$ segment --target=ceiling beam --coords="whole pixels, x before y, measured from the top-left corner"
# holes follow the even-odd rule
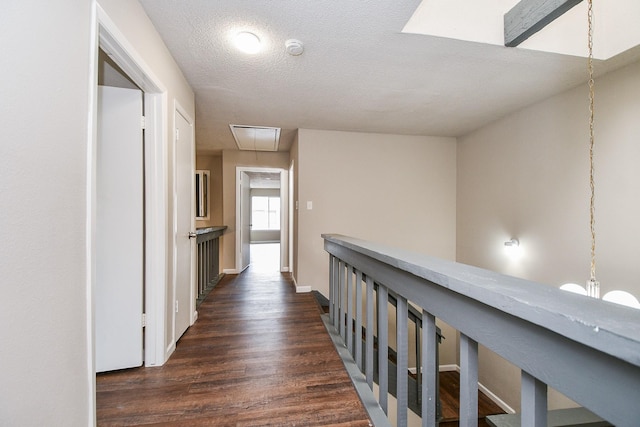
[[[542,29],[557,18],[582,1],[583,0],[522,0],[504,15],[504,28],[505,46],[509,47],[513,47],[517,46]]]

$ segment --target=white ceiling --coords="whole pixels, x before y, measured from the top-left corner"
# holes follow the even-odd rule
[[[420,34],[402,33],[403,29],[420,4],[417,0],[140,0],[196,94],[196,139],[198,152],[215,152],[224,149],[237,149],[229,124],[282,127],[279,151],[288,151],[298,128],[441,136],[460,136],[523,106],[586,82],[586,62],[584,58]],[[231,36],[242,30],[252,31],[261,38],[265,46],[259,54],[243,54],[233,47]],[[596,72],[602,73],[637,60],[640,54],[637,47],[606,61],[596,61]],[[304,54],[295,57],[286,54],[284,42],[290,38],[304,42]]]

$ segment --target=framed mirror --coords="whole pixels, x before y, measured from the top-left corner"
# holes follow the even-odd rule
[[[210,170],[196,170],[195,177],[195,193],[196,215],[196,220],[209,220],[209,199],[208,195],[210,174]]]

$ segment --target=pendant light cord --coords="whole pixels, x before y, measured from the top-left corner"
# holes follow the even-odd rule
[[[595,260],[596,238],[595,227],[595,201],[594,158],[594,94],[593,47],[593,0],[588,0],[588,68],[589,78],[588,82],[589,90],[589,141],[590,147],[589,151],[590,169],[590,221],[591,243],[591,255],[590,278],[591,282],[596,282],[595,271],[596,267]]]

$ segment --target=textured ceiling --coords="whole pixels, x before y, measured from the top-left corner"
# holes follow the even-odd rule
[[[437,136],[460,136],[510,112],[586,81],[586,64],[583,58],[401,32],[421,1],[414,0],[140,0],[143,6],[196,93],[196,139],[198,152],[214,152],[224,149],[237,149],[228,124],[282,127],[280,151],[288,151],[297,128],[303,128]],[[256,55],[243,54],[233,47],[229,37],[242,29],[252,31],[264,41],[265,48]],[[631,52],[595,65],[600,73],[637,60],[639,51]],[[286,54],[284,43],[291,38],[300,39],[305,45],[304,54],[295,57]]]

